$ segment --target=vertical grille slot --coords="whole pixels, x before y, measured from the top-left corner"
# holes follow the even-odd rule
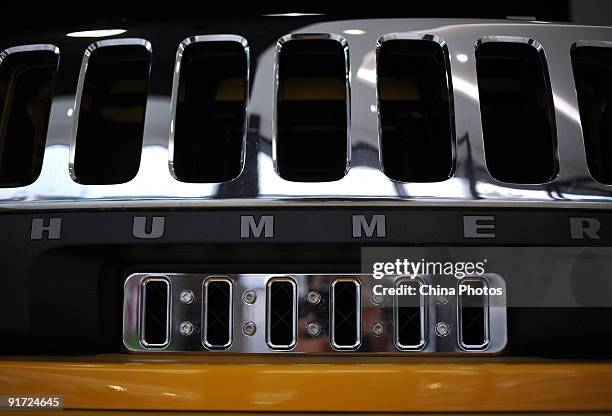
[[[420,350],[425,346],[425,342],[426,309],[424,296],[419,293],[419,289],[422,284],[419,280],[415,279],[409,280],[400,280],[396,285],[396,287],[405,289],[412,288],[414,295],[396,295],[394,312],[395,316],[395,342],[398,349],[403,350]]]
[[[334,348],[352,350],[357,349],[361,343],[361,334],[360,287],[359,282],[353,279],[342,279],[335,279],[331,285],[331,343]]]
[[[379,43],[377,51],[377,88],[379,104],[379,126],[382,166],[386,175],[394,180],[408,182],[431,182],[447,180],[452,174],[453,166],[453,131],[451,94],[447,48],[431,38],[421,39],[383,39]]]
[[[170,306],[170,285],[167,279],[161,278],[149,278],[143,281],[143,289],[142,312],[143,320],[141,326],[141,342],[145,348],[163,348],[169,344]]]
[[[462,280],[459,286],[458,303],[459,339],[461,346],[465,349],[485,349],[489,342],[489,308],[488,295],[464,291],[462,294],[462,289],[469,288],[477,291],[486,289],[487,285],[485,280],[468,278]]]
[[[79,83],[80,98],[75,116],[77,122],[71,158],[73,179],[82,184],[115,184],[127,182],[134,178],[139,168],[143,136],[150,63],[150,49],[147,41],[139,40],[121,40],[125,43],[112,43],[119,40],[98,42],[88,48],[82,67]]]
[[[313,182],[333,181],[341,179],[348,169],[349,149],[349,122],[348,47],[344,39],[335,38],[331,35],[296,35],[281,39],[277,47],[277,83],[275,141],[275,163],[280,176],[290,181]]]
[[[571,53],[585,148],[589,170],[594,179],[602,183],[612,184],[612,131],[612,48],[608,47],[582,45],[578,44],[572,47]]]
[[[245,40],[237,36],[223,35],[198,37],[184,41],[179,50],[177,65],[180,69],[174,92],[173,103],[177,102],[173,129],[173,153],[172,166],[175,177],[180,181],[201,183],[229,181],[237,177],[242,169],[246,127],[246,105],[248,93],[248,47]]]
[[[54,45],[32,45],[8,49],[0,54],[0,186],[5,187],[27,186],[37,179],[41,171],[48,124],[59,58],[59,52]]]
[[[289,278],[274,278],[268,283],[267,290],[267,342],[270,348],[275,349],[283,349],[288,350],[293,348],[296,344],[297,296],[297,288],[295,282]]]
[[[554,111],[547,67],[543,49],[537,42],[531,40],[520,43],[519,39],[492,38],[479,41],[476,51],[476,59],[480,104],[486,161],[489,172],[497,180],[510,183],[545,183],[551,181],[556,175],[556,131],[554,119]]]
[[[206,347],[210,349],[224,349],[229,347],[232,342],[233,312],[233,288],[232,283],[229,279],[213,277],[206,280],[204,284],[204,315],[203,319],[204,325],[203,338],[203,342]]]

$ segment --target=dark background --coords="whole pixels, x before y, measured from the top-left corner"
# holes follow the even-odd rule
[[[146,1],[112,0],[90,1],[52,0],[39,3],[21,0],[5,0],[0,7],[0,33],[48,31],[52,29],[114,23],[158,22],[162,24],[170,19],[215,19],[295,12],[314,13],[345,18],[404,17],[492,18],[523,17],[546,21],[569,22],[588,25],[612,25],[612,0],[561,0],[547,1],[525,0],[455,1],[382,1],[373,2],[365,0],[336,1],[326,0],[269,2],[237,0],[233,1],[212,1],[208,0],[190,1],[170,1],[150,0]]]

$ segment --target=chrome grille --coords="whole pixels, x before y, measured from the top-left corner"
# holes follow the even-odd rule
[[[257,206],[293,203],[321,203],[322,198],[336,204],[356,200],[377,200],[382,204],[407,206],[412,205],[498,205],[553,206],[604,207],[611,198],[610,187],[594,180],[588,170],[570,56],[572,45],[586,40],[609,46],[612,29],[536,23],[515,23],[496,21],[390,19],[386,20],[352,20],[318,23],[302,27],[289,35],[354,33],[351,29],[360,28],[360,35],[346,34],[350,64],[350,169],[342,179],[326,182],[291,182],[278,175],[274,166],[273,144],[275,44],[259,44],[245,36],[251,49],[260,49],[255,71],[251,71],[244,169],[236,179],[220,183],[182,183],[173,177],[168,166],[172,118],[172,98],[166,77],[152,77],[147,100],[141,162],[135,177],[128,182],[111,186],[78,184],[71,177],[69,171],[80,91],[56,94],[53,99],[42,172],[32,185],[0,190],[0,206],[16,208],[63,208],[140,206],[147,207],[193,206]],[[379,38],[405,37],[406,34],[435,36],[445,42],[450,59],[456,140],[455,171],[452,177],[443,181],[422,183],[393,181],[383,173],[379,159],[378,112],[376,97],[375,50]],[[492,37],[516,37],[535,40],[540,44],[547,60],[557,133],[558,174],[549,182],[536,184],[516,184],[500,182],[489,174],[485,161],[474,45],[480,40]],[[159,67],[171,57],[156,57],[156,45],[152,44],[153,72],[164,70]],[[74,40],[69,38],[58,45],[60,52]],[[60,67],[58,77],[65,77]]]

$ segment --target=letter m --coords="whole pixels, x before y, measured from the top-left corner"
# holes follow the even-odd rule
[[[376,237],[381,238],[386,237],[386,219],[385,215],[372,215],[371,220],[368,222],[365,215],[352,215],[352,234],[353,238],[361,238],[364,236],[372,238],[376,232]]]
[[[240,238],[261,238],[263,232],[264,238],[274,238],[274,216],[261,216],[258,223],[254,216],[241,216],[241,223]]]

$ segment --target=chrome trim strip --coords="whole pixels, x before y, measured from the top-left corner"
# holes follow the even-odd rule
[[[171,330],[170,332],[171,324],[171,310],[172,306],[171,291],[171,284],[169,279],[162,277],[147,277],[142,281],[141,286],[140,319],[139,324],[140,342],[142,346],[148,349],[154,348],[155,349],[164,349],[170,344]],[[166,307],[166,338],[163,343],[157,344],[147,343],[145,339],[146,336],[145,331],[144,321],[146,317],[146,285],[150,282],[163,282],[166,286],[166,294],[167,298]]]
[[[273,350],[291,350],[296,346],[297,340],[297,317],[298,315],[297,310],[298,306],[297,301],[297,286],[295,280],[292,278],[287,276],[285,277],[273,277],[269,279],[266,285],[266,344]],[[285,345],[274,344],[271,339],[271,285],[277,282],[286,282],[292,284],[292,294],[293,298],[292,307],[292,342]]]
[[[349,47],[347,40],[342,36],[332,33],[297,33],[283,36],[277,42],[275,47],[274,62],[274,96],[272,122],[272,159],[274,171],[280,177],[277,154],[277,118],[278,104],[279,82],[279,56],[283,46],[289,42],[301,40],[313,40],[327,39],[335,41],[341,44],[344,52],[345,66],[346,112],[347,110],[347,137],[346,141],[347,147],[347,156],[345,170],[343,176],[346,176],[350,170],[352,149],[351,140],[351,73]],[[338,181],[328,181],[328,183]]]
[[[428,330],[427,327],[428,318],[427,313],[428,309],[424,295],[419,292],[420,325],[421,339],[418,344],[410,345],[401,344],[399,337],[399,301],[397,293],[393,298],[394,305],[393,306],[394,337],[394,341],[397,349],[404,351],[419,351],[425,349],[427,342],[426,335]],[[395,284],[395,288],[397,288],[404,283],[409,282],[416,282],[420,288],[424,284],[420,278],[399,278]]]
[[[550,181],[537,184],[518,184],[510,182],[504,182],[494,179],[502,183],[506,183],[519,186],[526,185],[545,185],[553,182],[559,177],[560,171],[558,136],[558,125],[556,120],[555,111],[556,106],[555,104],[548,66],[545,50],[540,42],[531,38],[519,36],[483,36],[476,43],[474,53],[483,44],[495,42],[500,43],[512,43],[525,44],[531,46],[537,51],[544,79],[544,87],[546,92],[548,103],[547,107],[548,111],[548,117],[551,127],[553,154],[553,171]],[[483,152],[485,155],[485,161],[484,166],[487,170],[487,173],[492,177],[486,162],[486,151],[484,147],[485,140],[483,131]],[[481,129],[483,125],[482,120],[482,114],[480,114]],[[475,87],[478,89],[478,82]]]
[[[60,51],[58,47],[52,44],[32,44],[28,45],[23,45],[7,48],[0,52],[0,66],[2,61],[12,54],[24,52],[46,51],[50,51],[59,56],[60,55]]]
[[[204,281],[203,288],[203,300],[202,307],[203,311],[202,316],[202,342],[205,347],[209,349],[225,349],[231,346],[233,338],[233,310],[234,306],[233,297],[233,284],[232,280],[224,276],[211,276]],[[212,282],[223,282],[228,284],[229,290],[229,307],[228,342],[222,345],[216,345],[208,342],[208,285]]]
[[[483,278],[473,277],[466,277],[457,283],[457,339],[461,348],[467,350],[483,350],[487,349],[490,343],[490,335],[491,331],[490,326],[490,307],[489,296],[485,295],[482,296],[483,300],[484,318],[484,343],[475,345],[463,343],[463,331],[462,312],[461,314],[463,296],[459,295],[459,287],[466,282],[478,282],[482,284],[483,288],[490,288],[489,284],[487,280]]]
[[[298,199],[289,197],[273,199],[268,198],[254,199],[239,199],[235,198],[214,200],[193,200],[161,199],[147,198],[139,200],[126,200],[98,199],[63,202],[59,201],[19,202],[0,204],[0,212],[28,210],[38,209],[48,211],[58,211],[70,209],[118,209],[171,208],[192,208],[209,209],[222,207],[227,208],[251,208],[264,207],[275,208],[298,207],[351,207],[356,208],[379,207],[432,208],[440,207],[449,208],[500,208],[554,209],[599,210],[605,211],[612,210],[612,204],[608,202],[559,200],[542,201],[538,200],[463,200],[424,198],[417,198],[404,200],[396,198],[382,198],[378,200],[366,198],[333,198],[327,199],[323,196]]]
[[[437,35],[416,33],[390,33],[383,36],[377,40],[375,52],[377,69],[378,68],[379,52],[384,42],[392,40],[416,40],[429,41],[437,44],[440,48],[444,57],[446,84],[448,93],[451,135],[451,148],[452,162],[448,179],[438,182],[444,182],[450,179],[454,176],[457,162],[455,117],[454,104],[454,94],[452,82],[452,76],[450,59],[447,45],[445,40]],[[378,71],[376,71],[376,109],[378,125],[377,127],[378,137],[378,152],[380,168],[384,174],[384,167],[382,149],[382,128],[380,104],[380,93]],[[389,178],[392,182],[405,183],[393,179]]]
[[[107,47],[133,45],[139,45],[144,47],[150,53],[152,53],[152,46],[148,40],[137,38],[120,38],[116,39],[109,39],[98,41],[87,47],[84,54],[79,73],[77,88],[73,108],[74,110],[72,115],[73,119],[73,123],[72,132],[70,140],[69,153],[69,175],[74,182],[79,183],[76,175],[74,166],[76,151],[76,139],[78,131],[78,124],[80,111],[81,101],[89,60],[94,51],[103,47]],[[151,61],[148,68],[150,72]],[[147,101],[150,99],[147,96]],[[117,186],[114,184],[111,186]]]
[[[333,348],[337,350],[355,350],[359,348],[361,344],[361,306],[361,284],[359,280],[355,278],[349,278],[341,277],[333,280],[331,284],[330,295],[330,343]],[[356,297],[355,301],[356,309],[356,340],[354,344],[348,345],[340,345],[335,340],[335,285],[340,282],[351,282],[355,285],[356,291]]]
[[[246,68],[245,101],[245,113],[243,131],[240,172],[237,177],[241,175],[244,169],[245,164],[246,144],[246,139],[248,131],[248,111],[250,80],[250,57],[249,46],[247,40],[241,36],[229,34],[220,34],[218,35],[207,35],[195,36],[187,38],[182,41],[177,49],[172,82],[171,101],[171,112],[170,133],[168,145],[168,164],[170,173],[175,180],[179,181],[174,170],[174,140],[178,92],[180,81],[180,68],[183,54],[187,47],[195,43],[208,42],[235,42],[241,44],[244,49],[246,56]]]

